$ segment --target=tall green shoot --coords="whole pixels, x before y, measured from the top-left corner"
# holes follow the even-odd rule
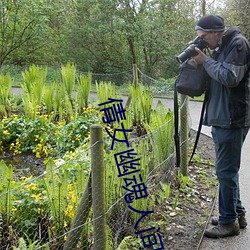
[[[88,107],[89,98],[91,87],[92,79],[92,75],[89,71],[87,75],[80,75],[78,80],[79,82],[79,84],[77,88],[77,94],[76,98],[77,106],[79,111],[83,109],[84,108]]]
[[[142,84],[138,84],[134,86],[133,85],[129,85],[129,90],[131,97],[132,102],[131,106],[134,116],[134,123],[138,125],[144,122],[150,123],[150,120],[152,108],[152,100],[153,100],[151,92],[147,89],[142,89],[144,88]]]
[[[46,80],[47,72],[47,68],[44,68],[44,69],[34,65],[32,65],[29,69],[22,72],[24,82],[20,84],[24,92],[24,97],[23,97],[25,113],[29,116],[34,118],[36,115],[37,111],[39,111],[41,105],[43,94],[43,92]]]
[[[167,159],[167,158],[173,151],[174,144],[173,142],[173,138],[172,138],[174,126],[173,121],[173,112],[169,111],[166,111],[166,110],[163,104],[159,101],[157,105],[156,110],[153,111],[151,116],[151,120],[150,124],[145,124],[146,128],[148,132],[152,132],[152,142],[155,158],[158,163],[160,163]]]
[[[114,84],[111,82],[103,82],[103,81],[99,83],[96,82],[96,88],[99,101],[99,103],[104,103],[108,101],[109,101],[108,98],[112,98],[114,99],[118,98],[116,91],[115,84]]]
[[[46,171],[47,173],[44,178],[44,183],[48,194],[50,210],[53,217],[57,226],[57,230],[61,230],[63,228],[63,224],[64,212],[66,210],[67,202],[67,195],[68,179],[66,173],[61,173],[61,171],[57,170],[55,170],[56,166],[52,159],[49,159],[49,160],[46,165]]]
[[[43,101],[46,108],[47,115],[48,114],[49,114],[53,111],[53,107],[55,87],[56,86],[54,83],[53,85],[47,86],[46,87],[44,90],[44,94]]]
[[[9,73],[5,74],[7,75],[0,75],[0,111],[1,109],[0,114],[1,115],[7,116],[8,108],[8,99],[10,95],[11,91],[12,84],[12,80]]]
[[[0,162],[0,213],[5,215],[5,218],[7,222],[9,221],[11,216],[13,203],[13,196],[10,191],[13,187],[14,182],[13,171],[12,166],[10,165],[7,167],[3,160],[1,161]]]
[[[69,63],[67,63],[66,66],[61,66],[61,72],[62,84],[71,102],[72,102],[72,93],[75,85],[76,77],[76,65]]]
[[[64,120],[69,121],[72,119],[73,115],[73,109],[72,104],[69,98],[70,97],[66,94],[64,87],[58,83],[55,83],[55,88],[53,100],[53,105],[54,119],[58,121],[60,121]]]

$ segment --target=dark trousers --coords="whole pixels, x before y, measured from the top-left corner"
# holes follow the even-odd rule
[[[242,204],[240,199],[239,178],[239,173],[241,158],[241,154],[242,146],[248,132],[249,127],[231,129],[227,129],[219,127],[212,127],[212,136],[215,144],[216,162],[216,172],[219,183],[219,224],[229,224],[234,222],[238,216],[245,213],[245,209]]]

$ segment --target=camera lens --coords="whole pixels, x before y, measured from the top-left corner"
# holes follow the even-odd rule
[[[197,47],[201,50],[205,49],[207,46],[207,44],[201,37],[197,36],[192,42],[189,47],[186,48],[181,54],[176,57],[178,62],[181,63],[182,63],[189,58],[199,54],[195,51],[195,47]]]
[[[194,56],[198,54],[195,50],[194,48],[197,46],[193,44],[192,43],[189,47],[184,50],[181,54],[177,56],[177,60],[179,63],[183,63],[185,61],[189,58]]]

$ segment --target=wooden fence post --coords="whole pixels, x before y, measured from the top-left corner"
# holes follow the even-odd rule
[[[92,187],[92,193],[93,215],[93,225],[94,241],[93,250],[106,250],[106,227],[105,204],[105,197],[104,174],[104,156],[103,137],[102,126],[96,124],[91,126],[90,130],[91,142],[91,153]]]
[[[135,64],[133,64],[133,84],[136,86],[138,83],[138,72],[137,65]]]
[[[135,64],[133,64],[133,83],[135,87],[138,83],[138,72],[137,65]],[[126,108],[128,108],[130,106],[131,102],[131,95],[129,94],[126,104]]]

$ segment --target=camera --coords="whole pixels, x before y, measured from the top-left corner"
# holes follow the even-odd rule
[[[201,37],[197,36],[183,52],[176,57],[179,63],[182,63],[189,58],[199,54],[195,51],[195,47],[200,48],[198,49],[202,50],[206,48],[207,48],[207,44]]]

